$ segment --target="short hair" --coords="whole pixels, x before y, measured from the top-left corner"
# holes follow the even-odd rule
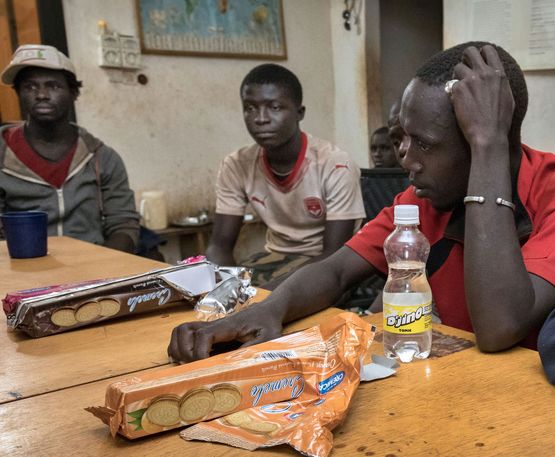
[[[380,127],[373,132],[371,136],[373,137],[373,136],[381,134],[389,135],[389,131],[388,127],[384,126],[383,126],[381,127]]]
[[[488,44],[496,48],[508,79],[515,103],[512,121],[509,136],[510,141],[516,143],[520,143],[520,132],[523,120],[527,111],[528,101],[528,94],[527,87],[524,75],[520,67],[514,58],[506,51],[501,47],[492,43],[481,41],[472,41],[457,45],[434,55],[425,63],[420,68],[416,74],[416,78],[425,83],[432,86],[441,85],[454,78],[453,72],[456,65],[461,62],[464,50],[472,45],[479,50]]]
[[[77,96],[80,94],[80,89],[82,86],[82,81],[77,80],[76,76],[72,73],[66,70],[51,70],[61,72],[65,78],[69,88],[75,92]],[[14,79],[13,83],[13,87],[18,93],[22,81],[24,78],[25,74],[29,69],[38,68],[43,68],[30,66],[24,68],[17,73]]]
[[[246,85],[253,85],[272,84],[288,90],[291,97],[298,106],[302,105],[303,95],[302,87],[300,82],[296,75],[285,67],[275,64],[263,64],[254,68],[246,75],[241,84],[240,88],[240,92],[242,95],[243,89]]]

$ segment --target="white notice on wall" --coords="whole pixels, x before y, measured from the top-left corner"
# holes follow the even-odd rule
[[[465,2],[466,14],[465,40],[491,41],[505,48],[519,63],[523,70],[532,70],[551,69],[555,68],[555,0],[473,0]],[[444,7],[454,6],[452,1],[446,1]]]

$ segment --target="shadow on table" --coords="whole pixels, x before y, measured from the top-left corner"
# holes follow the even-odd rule
[[[436,330],[432,330],[432,349],[429,358],[431,359],[438,358],[476,346],[475,343],[469,340],[459,337],[444,334]],[[374,340],[379,342],[383,342],[383,332],[380,331],[376,333]]]

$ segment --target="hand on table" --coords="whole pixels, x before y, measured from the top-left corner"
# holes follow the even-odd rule
[[[241,346],[249,346],[280,337],[282,329],[281,319],[266,311],[262,304],[257,304],[235,314],[212,322],[192,322],[182,324],[173,329],[170,343],[168,349],[168,354],[174,362],[185,363],[209,357],[215,343],[238,341],[245,343]]]

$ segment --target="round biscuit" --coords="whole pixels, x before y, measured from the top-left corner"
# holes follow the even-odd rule
[[[60,327],[69,327],[75,325],[77,322],[74,310],[70,308],[61,308],[56,310],[52,313],[51,318],[52,323]]]
[[[239,411],[228,415],[222,418],[227,424],[232,426],[239,427],[244,424],[252,422],[252,419],[250,415],[244,411]]]
[[[163,427],[159,425],[153,423],[149,420],[145,410],[145,412],[141,418],[141,426],[144,431],[149,434],[159,433],[159,432],[163,431]]]
[[[277,424],[268,422],[256,421],[251,421],[251,422],[243,424],[239,427],[245,430],[258,434],[267,434],[275,432],[279,427]]]
[[[102,299],[98,302],[100,306],[100,315],[104,317],[109,317],[114,315],[118,313],[120,309],[120,304],[116,299],[105,298],[107,299]]]
[[[154,399],[143,415],[147,415],[147,420],[156,425],[163,427],[169,427],[177,425],[181,422],[179,415],[179,404],[178,397],[170,396],[164,396]]]
[[[180,403],[179,410],[179,414],[182,420],[186,422],[195,422],[200,420],[209,414],[213,409],[215,402],[214,394],[210,390],[203,388],[199,388],[191,391],[184,395]]]
[[[88,322],[100,316],[100,311],[101,309],[99,303],[95,302],[87,302],[78,308],[75,313],[75,317],[78,322]]]
[[[241,401],[242,397],[240,391],[234,386],[230,384],[221,384],[215,386],[211,389],[215,399],[214,412],[226,414],[230,413],[238,407]]]

